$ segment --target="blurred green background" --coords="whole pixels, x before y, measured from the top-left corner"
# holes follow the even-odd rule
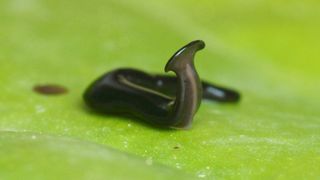
[[[319,108],[320,76],[320,2],[316,0],[293,1],[239,0],[202,0],[153,1],[95,0],[88,1],[70,0],[0,0],[0,171],[0,179],[104,179],[108,178],[121,179],[177,179],[196,178],[221,179],[317,179],[320,175],[320,113]],[[105,72],[120,67],[135,67],[147,72],[162,73],[165,63],[174,52],[182,46],[195,39],[203,39],[206,43],[207,47],[196,56],[196,65],[201,78],[213,82],[240,90],[243,98],[239,104],[233,105],[203,102],[194,120],[192,129],[184,131],[155,129],[130,119],[102,116],[91,113],[86,109],[82,100],[82,93],[89,83]],[[42,96],[32,91],[33,86],[41,83],[54,83],[66,86],[69,90],[68,94],[52,97]]]

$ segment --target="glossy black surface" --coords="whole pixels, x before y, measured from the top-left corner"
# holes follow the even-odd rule
[[[178,128],[186,128],[190,127],[193,118],[200,105],[202,98],[209,100],[213,100],[223,102],[235,102],[239,100],[240,96],[237,92],[224,88],[212,85],[206,82],[201,82],[195,69],[193,61],[195,53],[199,50],[203,49],[205,45],[203,41],[198,40],[190,43],[182,48],[173,55],[165,66],[165,72],[172,71],[176,73],[177,77],[158,75],[150,75],[138,70],[127,68],[117,69],[107,73],[91,84],[84,94],[84,99],[87,105],[93,109],[102,113],[122,115],[131,114],[147,122],[167,127]]]

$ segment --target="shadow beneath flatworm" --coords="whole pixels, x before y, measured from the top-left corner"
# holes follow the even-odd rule
[[[176,129],[165,127],[167,126],[161,126],[144,121],[143,120],[129,114],[124,113],[118,114],[107,114],[100,112],[94,110],[89,107],[83,102],[81,102],[80,105],[81,109],[87,114],[91,116],[97,116],[103,118],[105,118],[106,121],[110,120],[111,121],[115,121],[115,120],[111,118],[116,118],[117,120],[121,120],[126,121],[129,123],[136,123],[143,126],[150,128],[156,129],[157,130],[170,132],[171,131],[176,131]]]

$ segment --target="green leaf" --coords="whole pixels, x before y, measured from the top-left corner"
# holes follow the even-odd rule
[[[111,177],[114,179],[130,178],[131,179],[174,179],[183,177],[188,179],[189,177],[180,172],[174,170],[157,164],[153,164],[153,159],[149,158],[144,161],[128,154],[115,151],[115,150],[81,140],[28,133],[18,133],[9,132],[5,133],[0,133],[0,152],[1,158],[0,162],[1,168],[0,172],[3,179],[23,179],[27,177],[34,179],[106,179],[106,177]]]
[[[1,0],[0,5],[0,132],[0,169],[0,177],[17,178],[26,177],[30,179],[60,176],[74,179],[79,178],[87,179],[111,177],[120,178],[151,179],[157,177],[161,179],[190,177],[225,178],[308,179],[315,179],[320,176],[320,113],[319,109],[320,95],[320,82],[319,77],[320,59],[320,3],[312,0],[287,2],[283,1],[241,1],[237,0],[217,1],[171,1],[151,2],[139,0],[133,1],[110,1],[94,0],[90,1],[34,0]],[[208,46],[196,56],[196,65],[201,78],[220,84],[238,89],[243,97],[240,103],[233,105],[203,102],[196,116],[191,130],[181,131],[156,129],[131,119],[97,115],[86,108],[82,100],[82,92],[96,78],[107,71],[120,67],[132,67],[154,73],[162,73],[165,63],[177,49],[194,39],[203,39]],[[33,85],[53,83],[68,87],[69,93],[64,95],[48,97],[33,92]]]

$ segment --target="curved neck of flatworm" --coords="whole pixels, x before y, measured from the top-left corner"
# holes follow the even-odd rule
[[[175,100],[170,106],[170,113],[173,119],[174,123],[172,126],[174,128],[186,128],[190,127],[193,117],[197,111],[200,105],[202,97],[202,85],[199,77],[195,69],[194,64],[194,57],[197,51],[202,50],[205,46],[203,41],[197,40],[199,41],[194,41],[185,46],[175,53],[170,59],[166,65],[165,72],[172,71],[177,75],[178,81],[178,89]]]

